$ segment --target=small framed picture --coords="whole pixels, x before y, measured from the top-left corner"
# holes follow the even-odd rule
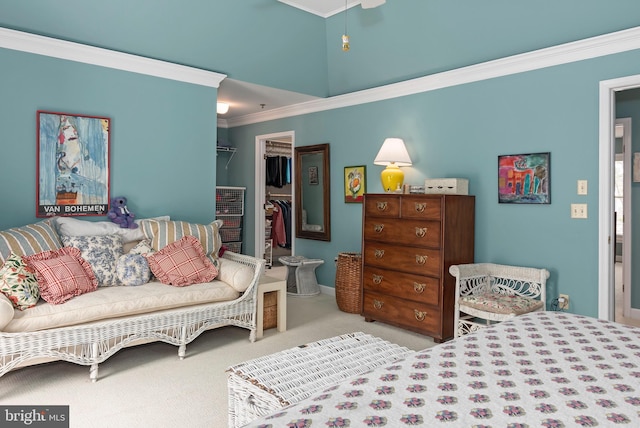
[[[366,166],[349,166],[344,168],[345,203],[362,203],[364,195],[366,192]]]
[[[312,166],[308,168],[309,185],[317,185],[319,184],[318,173],[318,167],[316,166]]]
[[[499,203],[536,204],[550,204],[550,152],[544,153],[521,154],[511,155],[504,155],[498,156],[498,189]]]

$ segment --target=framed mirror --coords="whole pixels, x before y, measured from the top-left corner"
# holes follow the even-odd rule
[[[295,148],[295,163],[296,237],[300,238],[330,241],[330,193],[329,144],[320,144]]]

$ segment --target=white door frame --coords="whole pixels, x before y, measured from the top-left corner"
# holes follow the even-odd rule
[[[615,157],[615,108],[616,92],[640,87],[640,74],[621,78],[601,81],[599,89],[599,238],[598,251],[599,255],[598,292],[598,318],[615,321],[615,285],[613,260],[614,260],[616,237],[613,224],[613,168]]]
[[[265,211],[264,206],[266,198],[265,185],[266,170],[265,168],[266,140],[275,140],[285,138],[290,138],[292,147],[295,147],[295,130],[269,134],[259,135],[255,137],[255,172],[256,170],[255,179],[255,241],[254,256],[258,258],[262,258],[265,250]],[[295,200],[295,186],[292,186],[292,212],[296,213]],[[295,222],[291,221],[291,235],[295,237]],[[292,239],[291,248],[291,255],[295,254],[295,239]],[[292,162],[291,176],[295,178],[295,162]]]

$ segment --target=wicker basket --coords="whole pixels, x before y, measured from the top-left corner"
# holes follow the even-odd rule
[[[263,321],[263,330],[265,330],[277,327],[277,292],[275,291],[264,293]]]
[[[336,274],[335,291],[338,308],[343,312],[360,314],[362,310],[361,281],[361,254],[357,253],[340,253],[338,257]]]

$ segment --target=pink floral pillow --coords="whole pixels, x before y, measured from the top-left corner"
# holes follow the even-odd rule
[[[60,304],[76,296],[96,290],[98,285],[97,280],[90,266],[82,257],[79,249],[72,247],[66,247],[56,250],[46,251],[22,258],[35,272],[42,298],[50,304]]]
[[[145,254],[150,268],[153,273],[162,283],[177,286],[185,286],[197,283],[209,282],[216,278],[218,271],[211,261],[207,258],[202,247],[199,240],[193,236],[188,235],[166,246],[159,251],[152,254]]]

